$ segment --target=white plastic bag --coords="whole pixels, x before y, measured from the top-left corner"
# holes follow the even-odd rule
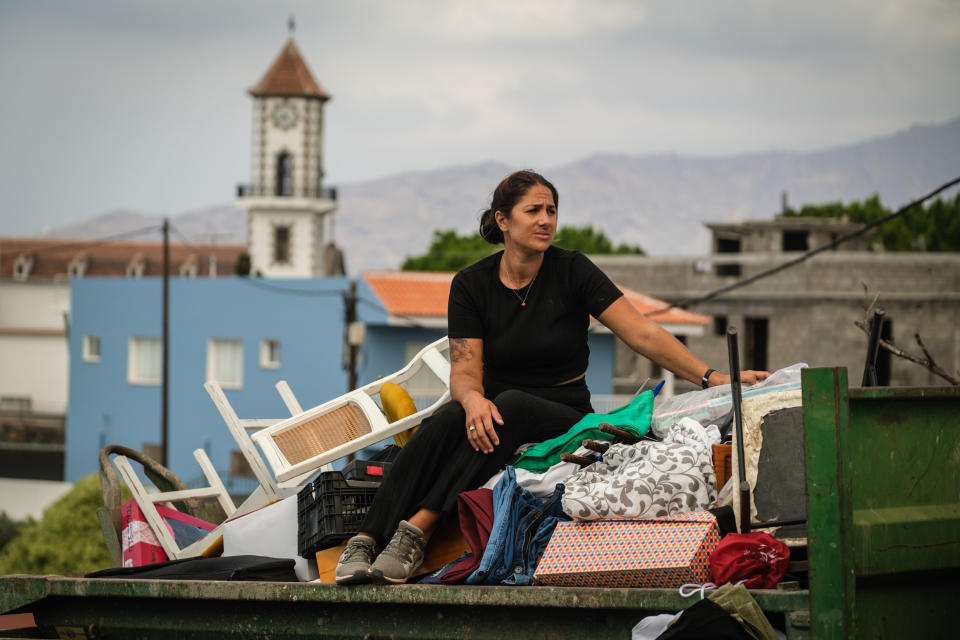
[[[703,424],[715,422],[730,411],[732,405],[731,386],[727,384],[673,396],[655,404],[651,424],[651,428],[657,437],[664,438],[667,428],[685,418],[691,418]],[[800,370],[809,366],[805,363],[798,363],[773,372],[769,378],[755,385],[742,387],[742,398],[747,399],[762,394],[800,388]]]

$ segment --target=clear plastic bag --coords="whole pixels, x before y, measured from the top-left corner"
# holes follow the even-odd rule
[[[683,418],[689,417],[703,424],[715,422],[727,414],[732,407],[731,386],[727,384],[678,395],[655,403],[651,427],[655,435],[661,438],[665,435],[666,429]],[[742,398],[746,399],[767,393],[795,389],[800,387],[800,370],[809,366],[805,363],[798,363],[775,371],[769,378],[755,385],[742,387]]]

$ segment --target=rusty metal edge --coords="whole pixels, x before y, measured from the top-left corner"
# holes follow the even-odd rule
[[[177,599],[181,598],[214,600],[391,604],[433,604],[501,607],[516,606],[559,608],[639,609],[662,611],[676,611],[692,605],[697,599],[681,597],[676,589],[650,589],[566,587],[506,587],[414,585],[340,587],[335,585],[301,583],[92,579],[72,577],[11,575],[0,578],[0,611],[5,612],[20,608],[48,597],[93,597]],[[809,609],[809,591],[754,590],[750,593],[765,612],[783,612]]]

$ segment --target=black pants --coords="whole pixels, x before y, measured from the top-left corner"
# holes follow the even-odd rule
[[[500,443],[490,454],[474,451],[466,437],[465,412],[459,403],[452,401],[439,408],[431,417],[427,418],[399,454],[377,493],[360,529],[375,536],[381,544],[391,538],[401,520],[409,518],[421,508],[454,513],[458,494],[481,485],[508,462],[520,445],[549,439],[564,433],[590,411],[589,392],[583,383],[571,386],[536,390],[536,395],[527,391],[509,390],[500,393],[493,399],[504,421],[503,426],[495,426]]]

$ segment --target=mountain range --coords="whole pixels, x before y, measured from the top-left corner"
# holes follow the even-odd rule
[[[845,146],[807,152],[775,151],[723,157],[697,157],[668,154],[648,155],[598,154],[560,166],[536,168],[555,184],[560,194],[560,224],[593,225],[602,229],[614,242],[641,245],[650,255],[699,254],[709,253],[709,234],[703,223],[769,218],[780,212],[784,196],[793,207],[827,202],[861,200],[877,193],[885,205],[893,209],[960,175],[960,118],[943,124],[917,125],[890,135]],[[494,161],[398,174],[383,178],[337,185],[339,200],[333,228],[336,242],[345,250],[348,270],[353,273],[375,268],[398,268],[406,256],[424,252],[435,229],[474,230],[497,182],[514,168]],[[245,213],[231,202],[172,216],[173,239],[207,245],[213,233],[219,243],[245,243]],[[50,231],[53,237],[99,238],[158,224],[163,217],[131,211],[114,211]]]

